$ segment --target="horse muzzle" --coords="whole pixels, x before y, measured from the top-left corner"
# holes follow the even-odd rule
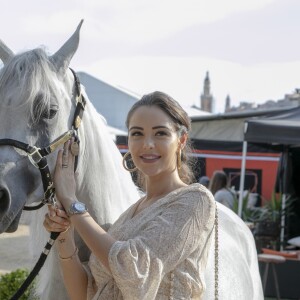
[[[12,162],[0,164],[0,233],[7,232],[13,232],[17,230],[20,217],[22,213],[22,209],[26,201],[26,190],[32,185],[28,183],[28,174],[24,174],[16,169],[16,163]]]
[[[7,188],[0,184],[0,233],[7,232],[13,232],[17,230],[19,221],[21,215],[21,211],[16,213],[16,215],[11,209],[11,197],[9,192]]]

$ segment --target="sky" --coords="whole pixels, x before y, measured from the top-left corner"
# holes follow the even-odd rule
[[[83,71],[110,84],[134,93],[139,96],[156,90],[164,91],[180,102],[183,106],[200,105],[200,96],[203,91],[203,81],[208,70],[211,82],[211,90],[215,103],[214,113],[224,112],[226,95],[230,96],[232,105],[236,107],[242,100],[258,104],[270,100],[278,100],[300,87],[300,0],[149,0],[65,0],[61,1],[31,0],[21,1],[11,0],[2,5],[0,23],[0,39],[16,53],[43,46],[49,54],[54,54],[75,30],[81,19],[84,19],[78,50],[71,62],[71,67],[77,71]]]

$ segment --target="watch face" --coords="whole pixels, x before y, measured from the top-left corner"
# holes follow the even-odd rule
[[[74,208],[79,211],[83,211],[87,209],[86,208],[84,204],[79,202],[77,202],[74,204]]]
[[[68,215],[81,214],[82,214],[88,211],[86,205],[83,203],[77,201],[72,204],[71,205],[68,211]]]

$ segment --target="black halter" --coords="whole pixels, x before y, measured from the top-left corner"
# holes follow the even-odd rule
[[[70,69],[74,75],[76,95],[76,101],[77,103],[75,111],[72,125],[71,129],[64,133],[46,147],[42,148],[43,149],[12,139],[0,139],[0,146],[11,146],[19,149],[27,153],[28,158],[33,165],[40,170],[43,185],[44,193],[44,198],[42,199],[40,204],[33,206],[24,206],[23,210],[35,210],[40,208],[46,204],[55,204],[55,189],[53,183],[46,156],[56,150],[59,146],[63,144],[67,141],[72,137],[74,137],[76,142],[79,143],[78,133],[78,129],[81,122],[84,109],[85,109],[86,101],[84,97],[81,92],[80,81],[74,70]],[[75,164],[76,166],[77,162],[76,160]]]

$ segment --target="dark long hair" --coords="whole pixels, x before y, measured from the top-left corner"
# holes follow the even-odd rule
[[[191,122],[189,117],[184,109],[180,105],[178,102],[168,95],[162,92],[157,91],[152,93],[144,95],[140,100],[133,105],[127,115],[126,124],[127,128],[129,127],[129,123],[132,116],[136,109],[142,106],[155,106],[159,108],[169,116],[173,121],[175,128],[178,133],[179,137],[186,132],[188,134],[191,128]],[[195,178],[192,169],[194,162],[191,156],[187,155],[192,151],[191,143],[188,137],[186,145],[182,150],[181,157],[181,167],[178,171],[181,180],[187,184],[194,182]],[[144,179],[142,174],[139,171],[137,175],[138,180],[137,181],[139,186],[142,187],[144,186]]]
[[[218,170],[214,172],[211,181],[210,179],[209,189],[213,195],[219,190],[223,188],[227,188],[228,186],[228,178],[225,172],[221,171],[222,170]]]

